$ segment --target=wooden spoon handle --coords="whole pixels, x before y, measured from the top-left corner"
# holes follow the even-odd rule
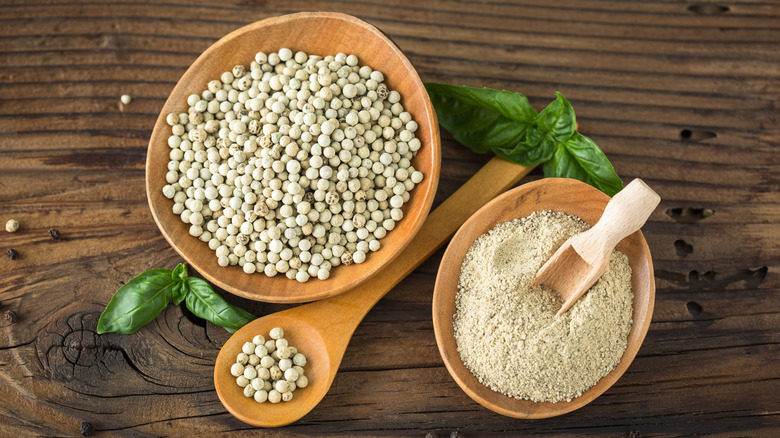
[[[317,325],[330,336],[332,340],[341,339],[345,342],[344,349],[355,329],[367,312],[390,290],[442,246],[473,213],[493,198],[514,185],[533,169],[495,157],[487,163],[461,187],[430,214],[419,232],[406,248],[394,261],[372,278],[356,288],[348,292],[301,307],[290,309],[292,312],[303,307],[310,308],[318,305],[317,314],[324,316],[311,324]]]
[[[610,253],[621,240],[640,229],[660,202],[660,196],[640,179],[636,178],[612,198],[607,205],[603,214],[595,226],[588,231],[572,239],[572,245],[579,255],[592,266],[608,259]]]

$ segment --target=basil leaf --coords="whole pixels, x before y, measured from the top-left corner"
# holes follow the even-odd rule
[[[522,94],[484,88],[477,88],[427,82],[425,85],[438,116],[439,123],[452,134],[456,140],[475,152],[482,153],[499,150],[508,150],[515,147],[523,141],[527,130],[533,122],[537,113]]]
[[[242,309],[231,305],[215,292],[209,284],[200,278],[189,277],[186,282],[188,291],[186,295],[186,306],[192,313],[201,318],[208,320],[232,333],[244,326],[247,323],[255,319],[255,317]]]
[[[176,266],[172,272],[172,278],[175,280],[186,281],[188,275],[186,265],[182,263],[181,263]]]
[[[522,94],[484,88],[476,88],[435,83],[425,83],[441,125],[450,132],[456,140],[478,154],[491,152],[506,160],[528,166],[544,163],[544,173],[546,177],[569,177],[588,183],[612,196],[622,188],[622,183],[604,154],[592,140],[576,132],[576,117],[572,107],[562,94],[556,92],[556,98],[538,115]]]
[[[508,119],[520,122],[530,122],[536,117],[537,113],[524,95],[504,90],[498,90],[487,88],[477,88],[465,86],[457,86],[439,83],[425,82],[425,87],[429,94],[452,98],[462,103],[486,109],[499,114]]]
[[[536,117],[534,125],[528,129],[526,140],[530,149],[526,152],[529,157],[527,161],[537,164],[551,159],[555,149],[556,145],[571,137],[575,130],[576,120],[574,112],[570,104],[560,93],[556,92],[556,99],[552,102]]]
[[[175,305],[179,305],[185,298],[187,293],[186,281],[188,277],[186,264],[179,263],[173,271],[171,277],[177,283],[174,287],[174,292],[172,300]]]
[[[172,279],[172,271],[167,269],[154,269],[145,272],[134,278],[117,290],[99,319],[97,329],[98,334],[113,332],[125,334],[131,334],[150,322],[166,307],[174,295],[176,286],[179,282]]]
[[[623,184],[608,159],[600,149],[592,140],[576,131],[571,137],[557,146],[551,160],[544,164],[544,177],[564,177],[577,179],[587,183],[599,189],[608,195],[613,196],[622,189]]]

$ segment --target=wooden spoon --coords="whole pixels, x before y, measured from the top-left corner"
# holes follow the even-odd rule
[[[589,289],[593,286],[606,270],[611,254],[618,242],[641,228],[660,201],[660,196],[640,179],[635,179],[610,200],[598,222],[591,228],[568,239],[538,271],[530,286],[545,284],[559,294],[565,302],[556,314],[563,314]]]
[[[332,383],[352,334],[362,319],[375,303],[440,247],[454,234],[458,227],[482,205],[520,180],[531,168],[513,164],[498,158],[494,158],[431,214],[420,231],[402,254],[370,280],[343,294],[262,317],[248,324],[234,334],[223,346],[216,361],[214,375],[216,391],[225,408],[240,420],[256,426],[275,427],[286,425],[301,418],[314,408],[325,395]],[[272,327],[282,327],[289,342],[309,358],[305,370],[310,383],[308,387],[295,390],[293,401],[274,404],[267,402],[261,404],[245,396],[229,371],[244,343],[258,334],[267,335]]]
[[[190,265],[212,283],[229,292],[252,300],[283,303],[300,303],[333,296],[353,288],[377,273],[398,256],[423,224],[435,197],[440,171],[440,142],[439,127],[431,101],[414,67],[393,42],[377,28],[355,17],[344,14],[327,12],[305,12],[270,18],[240,28],[223,37],[200,55],[179,80],[162,109],[150,138],[146,167],[146,184],[148,201],[155,221],[168,242]],[[402,95],[401,103],[419,125],[416,135],[422,145],[411,164],[425,175],[425,179],[412,190],[410,199],[403,207],[404,217],[382,241],[382,250],[369,254],[364,263],[334,268],[327,280],[300,283],[280,275],[270,278],[260,274],[248,275],[238,266],[219,267],[213,250],[205,243],[189,235],[189,226],[172,212],[173,202],[162,195],[170,152],[167,140],[172,131],[166,122],[167,114],[187,112],[187,96],[194,93],[200,94],[209,82],[238,64],[249,65],[258,51],[275,52],[284,47],[320,56],[334,55],[340,52],[356,55],[361,63],[383,72],[387,86]]]

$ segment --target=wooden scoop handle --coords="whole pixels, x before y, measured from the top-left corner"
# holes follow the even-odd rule
[[[660,202],[660,196],[638,177],[625,187],[610,200],[597,224],[587,231],[573,238],[571,243],[575,250],[586,262],[592,266],[599,264],[604,260],[608,261],[610,253],[621,240],[641,228]]]

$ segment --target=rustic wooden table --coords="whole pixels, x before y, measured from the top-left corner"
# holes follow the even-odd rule
[[[87,422],[101,435],[180,435],[229,433],[284,436],[332,434],[426,436],[519,435],[780,435],[780,127],[780,7],[777,3],[736,0],[724,3],[669,1],[628,2],[460,1],[343,2],[237,1],[104,2],[4,0],[0,6],[0,220],[17,219],[22,228],[13,235],[0,230],[0,250],[17,249],[19,258],[0,257],[0,436],[77,435]],[[273,431],[252,428],[229,415],[217,399],[212,380],[213,362],[228,333],[171,305],[157,320],[134,335],[96,335],[96,321],[115,289],[144,269],[175,266],[181,259],[162,237],[151,217],[144,190],[146,147],[154,121],[170,90],[191,62],[215,40],[246,23],[299,10],[334,10],[353,14],[378,26],[403,49],[424,80],[502,88],[525,93],[539,110],[560,90],[576,108],[580,130],[601,145],[624,181],[640,176],[658,191],[663,200],[643,230],[654,256],[657,291],[654,319],[637,359],[616,385],[590,405],[562,417],[531,421],[511,419],[486,410],[466,396],[450,377],[437,352],[431,320],[431,296],[441,250],[373,308],[357,330],[331,390],[316,409],[295,424]],[[443,168],[437,205],[490,158],[472,154],[443,133]],[[251,302],[225,294],[231,302],[261,316],[286,306]],[[48,237],[51,227],[62,233],[59,242]],[[120,105],[119,95],[132,95],[132,103]],[[542,177],[538,169],[524,181]]]

